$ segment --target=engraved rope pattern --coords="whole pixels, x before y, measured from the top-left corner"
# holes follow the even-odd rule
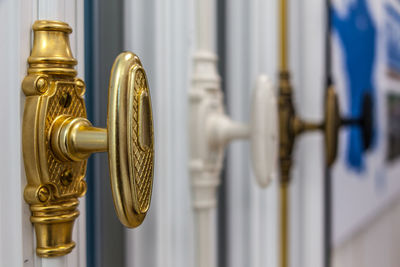
[[[50,182],[54,183],[57,187],[61,197],[64,197],[72,195],[79,195],[81,192],[81,180],[83,179],[86,169],[86,161],[76,162],[61,162],[55,157],[51,151],[49,143],[49,133],[51,125],[55,118],[60,115],[70,115],[74,117],[86,117],[86,114],[83,101],[75,92],[75,83],[57,83],[56,93],[48,99],[48,105],[46,117],[45,132],[46,136],[47,160]],[[74,178],[70,185],[63,185],[60,178],[62,174],[68,168],[72,173]],[[69,106],[67,107],[60,105],[59,101],[64,93],[69,93],[72,98]]]
[[[137,199],[139,204],[139,211],[143,213],[147,212],[150,204],[153,178],[153,156],[154,152],[153,143],[152,141],[148,150],[144,151],[140,149],[138,137],[139,137],[139,120],[138,115],[139,99],[142,91],[149,91],[144,71],[140,68],[135,75],[135,81],[134,86],[135,90],[135,94],[133,106],[133,127],[132,131],[133,135],[133,154],[134,160],[135,182],[137,195]],[[151,127],[151,134],[153,137],[153,127]]]

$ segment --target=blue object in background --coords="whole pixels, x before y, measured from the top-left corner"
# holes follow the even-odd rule
[[[344,66],[346,73],[347,88],[350,111],[349,118],[359,118],[362,110],[362,102],[363,96],[366,92],[370,93],[373,100],[375,95],[375,88],[373,82],[373,73],[376,60],[376,28],[370,14],[366,0],[356,0],[354,3],[350,4],[348,12],[345,17],[341,18],[333,8],[331,15],[333,29],[339,36],[341,46],[344,56]],[[358,171],[365,170],[365,165],[363,155],[363,147],[362,134],[359,127],[353,126],[349,132],[346,160],[351,168]],[[376,131],[375,126],[373,132],[375,135]]]

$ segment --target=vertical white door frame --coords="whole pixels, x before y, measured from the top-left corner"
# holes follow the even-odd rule
[[[137,229],[127,230],[126,241],[126,266],[133,267],[145,266],[152,267],[194,267],[193,224],[193,214],[191,206],[191,199],[190,182],[188,172],[188,148],[187,135],[188,127],[187,104],[192,62],[190,61],[193,48],[193,22],[194,13],[193,0],[157,0],[153,1],[133,0],[125,0],[124,5],[124,48],[138,54],[146,70],[152,98],[155,141],[155,165],[153,197],[149,212],[143,224]]]
[[[0,30],[3,40],[0,46],[0,55],[2,59],[0,63],[0,75],[2,83],[0,102],[1,109],[0,116],[3,129],[0,134],[0,145],[2,149],[0,165],[2,171],[0,175],[0,213],[2,214],[0,222],[0,266],[49,267],[86,266],[86,238],[85,201],[83,197],[79,204],[80,215],[75,224],[73,238],[77,244],[72,253],[67,256],[57,258],[43,259],[36,256],[35,251],[35,242],[33,226],[30,222],[30,210],[23,198],[23,193],[26,183],[22,154],[21,137],[21,127],[24,103],[24,98],[21,88],[21,83],[27,71],[27,59],[30,53],[32,38],[32,32],[31,27],[34,21],[40,19],[61,20],[67,22],[73,29],[71,36],[71,48],[79,63],[77,68],[79,77],[84,77],[84,34],[83,30],[84,6],[83,0],[39,0],[35,1],[15,0],[5,0],[0,3],[0,22],[2,26]]]

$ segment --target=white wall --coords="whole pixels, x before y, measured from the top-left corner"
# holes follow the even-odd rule
[[[400,228],[398,227],[400,224],[400,200],[398,198],[380,212],[372,219],[340,245],[335,248],[333,256],[333,267],[351,267],[355,266],[370,267],[382,266],[389,267],[395,267],[399,266],[400,260],[400,255],[398,252],[400,245]]]

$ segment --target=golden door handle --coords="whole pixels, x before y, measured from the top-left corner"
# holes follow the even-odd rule
[[[85,175],[87,158],[94,152],[108,152],[111,184],[116,212],[121,222],[128,227],[135,227],[141,224],[145,217],[150,205],[152,190],[154,163],[153,123],[150,93],[145,72],[138,57],[130,52],[121,53],[116,59],[112,68],[109,86],[108,119],[106,129],[93,127],[87,119],[84,99],[85,85],[81,79],[76,78],[75,66],[78,62],[73,58],[69,44],[69,35],[72,31],[68,24],[57,21],[36,21],[33,26],[34,36],[33,48],[29,60],[28,74],[21,85],[26,96],[23,124],[23,154],[28,183],[24,193],[25,199],[30,205],[32,213],[31,220],[35,226],[37,241],[37,254],[43,257],[60,256],[69,253],[75,245],[71,238],[74,220],[79,215],[77,198],[84,195],[86,191]]]
[[[150,204],[153,173],[153,127],[150,96],[145,72],[141,65],[139,58],[131,52],[124,52],[117,57],[112,68],[109,87],[108,116],[107,129],[93,127],[86,118],[62,114],[54,120],[49,131],[51,148],[57,158],[63,161],[78,161],[86,160],[91,153],[108,151],[111,184],[117,213],[120,220],[126,227],[136,227],[142,222]]]

